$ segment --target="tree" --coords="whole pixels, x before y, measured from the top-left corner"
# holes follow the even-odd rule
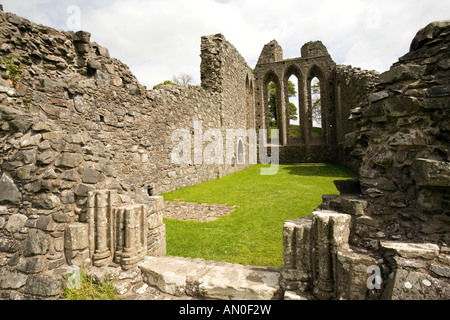
[[[193,77],[190,75],[184,73],[177,76],[173,76],[173,77],[172,81],[177,85],[191,85],[193,82]]]
[[[312,81],[311,85],[311,89],[312,109],[312,115],[313,123],[318,124],[316,125],[321,125],[321,116],[322,118],[321,109],[321,101],[320,82],[318,81],[314,83]]]
[[[155,89],[159,87],[159,86],[166,85],[176,85],[175,83],[169,80],[167,80],[154,86],[153,89]]]
[[[277,103],[276,98],[277,100],[276,87],[274,82],[270,82],[268,86],[268,94],[269,116],[269,125],[273,127],[277,126],[277,120],[276,109]],[[295,104],[289,102],[289,120],[298,120],[297,113],[297,108]],[[295,97],[297,93],[294,82],[288,81],[288,98]]]

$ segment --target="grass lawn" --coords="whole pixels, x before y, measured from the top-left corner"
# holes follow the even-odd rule
[[[300,127],[301,126],[297,125],[290,124],[290,137],[293,138],[300,138]],[[322,136],[322,128],[314,127],[312,129],[312,136]],[[270,129],[277,129],[277,127],[275,126],[271,126]],[[269,137],[271,137],[271,132],[269,132]]]
[[[321,195],[338,193],[332,181],[338,179],[346,179],[355,177],[352,173],[337,164],[296,164],[294,165],[281,165],[277,174],[272,176],[260,176],[260,170],[264,165],[257,165],[242,171],[213,181],[163,194],[165,200],[235,205],[240,206],[229,215],[212,222],[182,221],[173,219],[164,219],[167,230],[167,255],[222,261],[247,265],[281,267],[283,263],[283,250],[282,231],[285,220],[299,218],[310,214],[321,202]]]

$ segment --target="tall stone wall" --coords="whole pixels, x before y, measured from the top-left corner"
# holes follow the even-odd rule
[[[285,262],[282,272],[282,285],[286,291],[294,291],[304,297],[319,299],[450,299],[450,259],[449,252],[450,220],[449,191],[450,186],[449,99],[450,95],[449,60],[450,21],[432,23],[420,30],[412,41],[410,51],[387,71],[379,75],[344,67],[337,69],[338,95],[341,104],[347,103],[355,108],[350,111],[350,120],[355,123],[343,128],[343,162],[359,173],[359,179],[334,181],[341,195],[323,195],[323,202],[311,217],[286,222],[284,229]],[[355,93],[350,90],[355,82],[362,83],[353,87]]]
[[[201,156],[198,162],[193,146],[197,135],[201,150],[210,143],[200,135],[209,129],[218,129],[226,146],[226,129],[247,129],[247,110],[245,86],[251,76],[245,62],[221,35],[219,43],[202,43],[202,54],[211,53],[225,65],[218,65],[213,60],[202,63],[202,74],[218,73],[234,84],[226,86],[221,81],[213,88],[190,86],[164,86],[149,91],[137,81],[126,65],[110,56],[107,49],[91,41],[89,32],[63,32],[39,25],[10,13],[0,12],[0,53],[2,60],[12,56],[21,76],[12,83],[0,78],[0,149],[0,284],[1,298],[55,298],[61,293],[61,276],[68,265],[84,266],[117,263],[125,269],[133,265],[145,254],[165,255],[165,228],[162,222],[163,202],[154,197],[161,193],[215,179],[249,166],[248,158],[237,164],[237,143],[232,144],[232,163],[206,164]],[[184,128],[191,140],[190,163],[175,163],[170,155],[179,142],[171,140],[173,132]],[[6,61],[0,66],[3,72],[9,67]],[[40,290],[48,285],[50,291]],[[243,85],[244,89],[231,89]]]
[[[225,38],[222,34],[202,37],[201,64],[201,85],[205,90],[215,92],[219,94],[221,98],[220,105],[220,112],[215,115],[220,118],[221,127],[231,129],[255,129],[254,120],[255,115],[253,99],[254,100],[253,86],[254,78],[252,71],[244,59],[240,54]]]
[[[432,23],[419,32],[413,40],[410,52],[401,58],[386,72],[380,75],[380,82],[365,104],[354,110],[352,114],[358,130],[346,136],[357,142],[354,146],[353,155],[362,159],[359,173],[363,195],[369,199],[368,211],[375,220],[382,221],[386,228],[384,232],[387,237],[394,237],[398,240],[417,240],[445,244],[449,243],[449,221],[448,214],[450,209],[447,197],[449,184],[449,116],[448,112],[449,98],[448,53],[449,23]]]
[[[301,47],[301,58],[283,59],[282,47],[274,40],[264,46],[254,71],[256,88],[255,92],[256,122],[259,129],[265,129],[269,131],[269,113],[268,94],[267,90],[269,83],[273,82],[276,89],[276,121],[279,132],[279,149],[280,163],[320,162],[338,162],[336,134],[337,130],[336,115],[334,80],[336,65],[329,54],[326,48],[320,41],[308,42]],[[293,137],[290,133],[290,118],[288,86],[289,80],[293,74],[297,78],[298,98],[298,112],[300,137]],[[312,100],[311,91],[311,80],[316,77],[320,80],[321,122],[321,136],[314,136],[313,131]]]
[[[339,163],[352,170],[353,172],[358,173],[360,163],[362,154],[359,150],[354,150],[355,144],[363,144],[366,142],[358,140],[357,132],[358,128],[354,120],[353,122],[352,110],[360,108],[367,99],[370,93],[375,89],[375,85],[378,84],[378,73],[374,71],[361,70],[360,68],[354,68],[350,66],[338,65],[336,68],[335,80],[336,114],[337,132],[338,158]]]

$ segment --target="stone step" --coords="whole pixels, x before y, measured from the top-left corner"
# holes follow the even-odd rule
[[[146,257],[145,261],[139,264],[144,281],[149,285],[154,286],[163,292],[176,296],[181,296],[185,295],[203,299],[230,300],[275,300],[282,299],[282,292],[279,284],[280,270],[274,268],[246,266],[228,263],[212,261],[206,261],[202,259],[193,259],[178,257],[165,256],[163,257]]]

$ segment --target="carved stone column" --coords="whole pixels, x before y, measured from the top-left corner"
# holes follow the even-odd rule
[[[332,299],[335,295],[335,283],[336,279],[335,270],[337,263],[337,251],[344,246],[348,246],[349,228],[351,218],[350,215],[337,213],[332,211],[317,211],[312,214],[313,224],[313,243],[314,243],[312,263],[314,294],[319,300]]]
[[[114,254],[113,237],[113,232],[114,218],[112,214],[112,209],[116,195],[115,191],[104,190],[89,192],[88,199],[89,238],[90,246],[90,255],[94,266],[105,266],[112,262]]]
[[[143,205],[132,205],[113,209],[116,221],[115,236],[115,244],[116,250],[115,257],[115,261],[121,265],[124,269],[128,269],[145,258],[147,246],[147,218],[146,207]]]

